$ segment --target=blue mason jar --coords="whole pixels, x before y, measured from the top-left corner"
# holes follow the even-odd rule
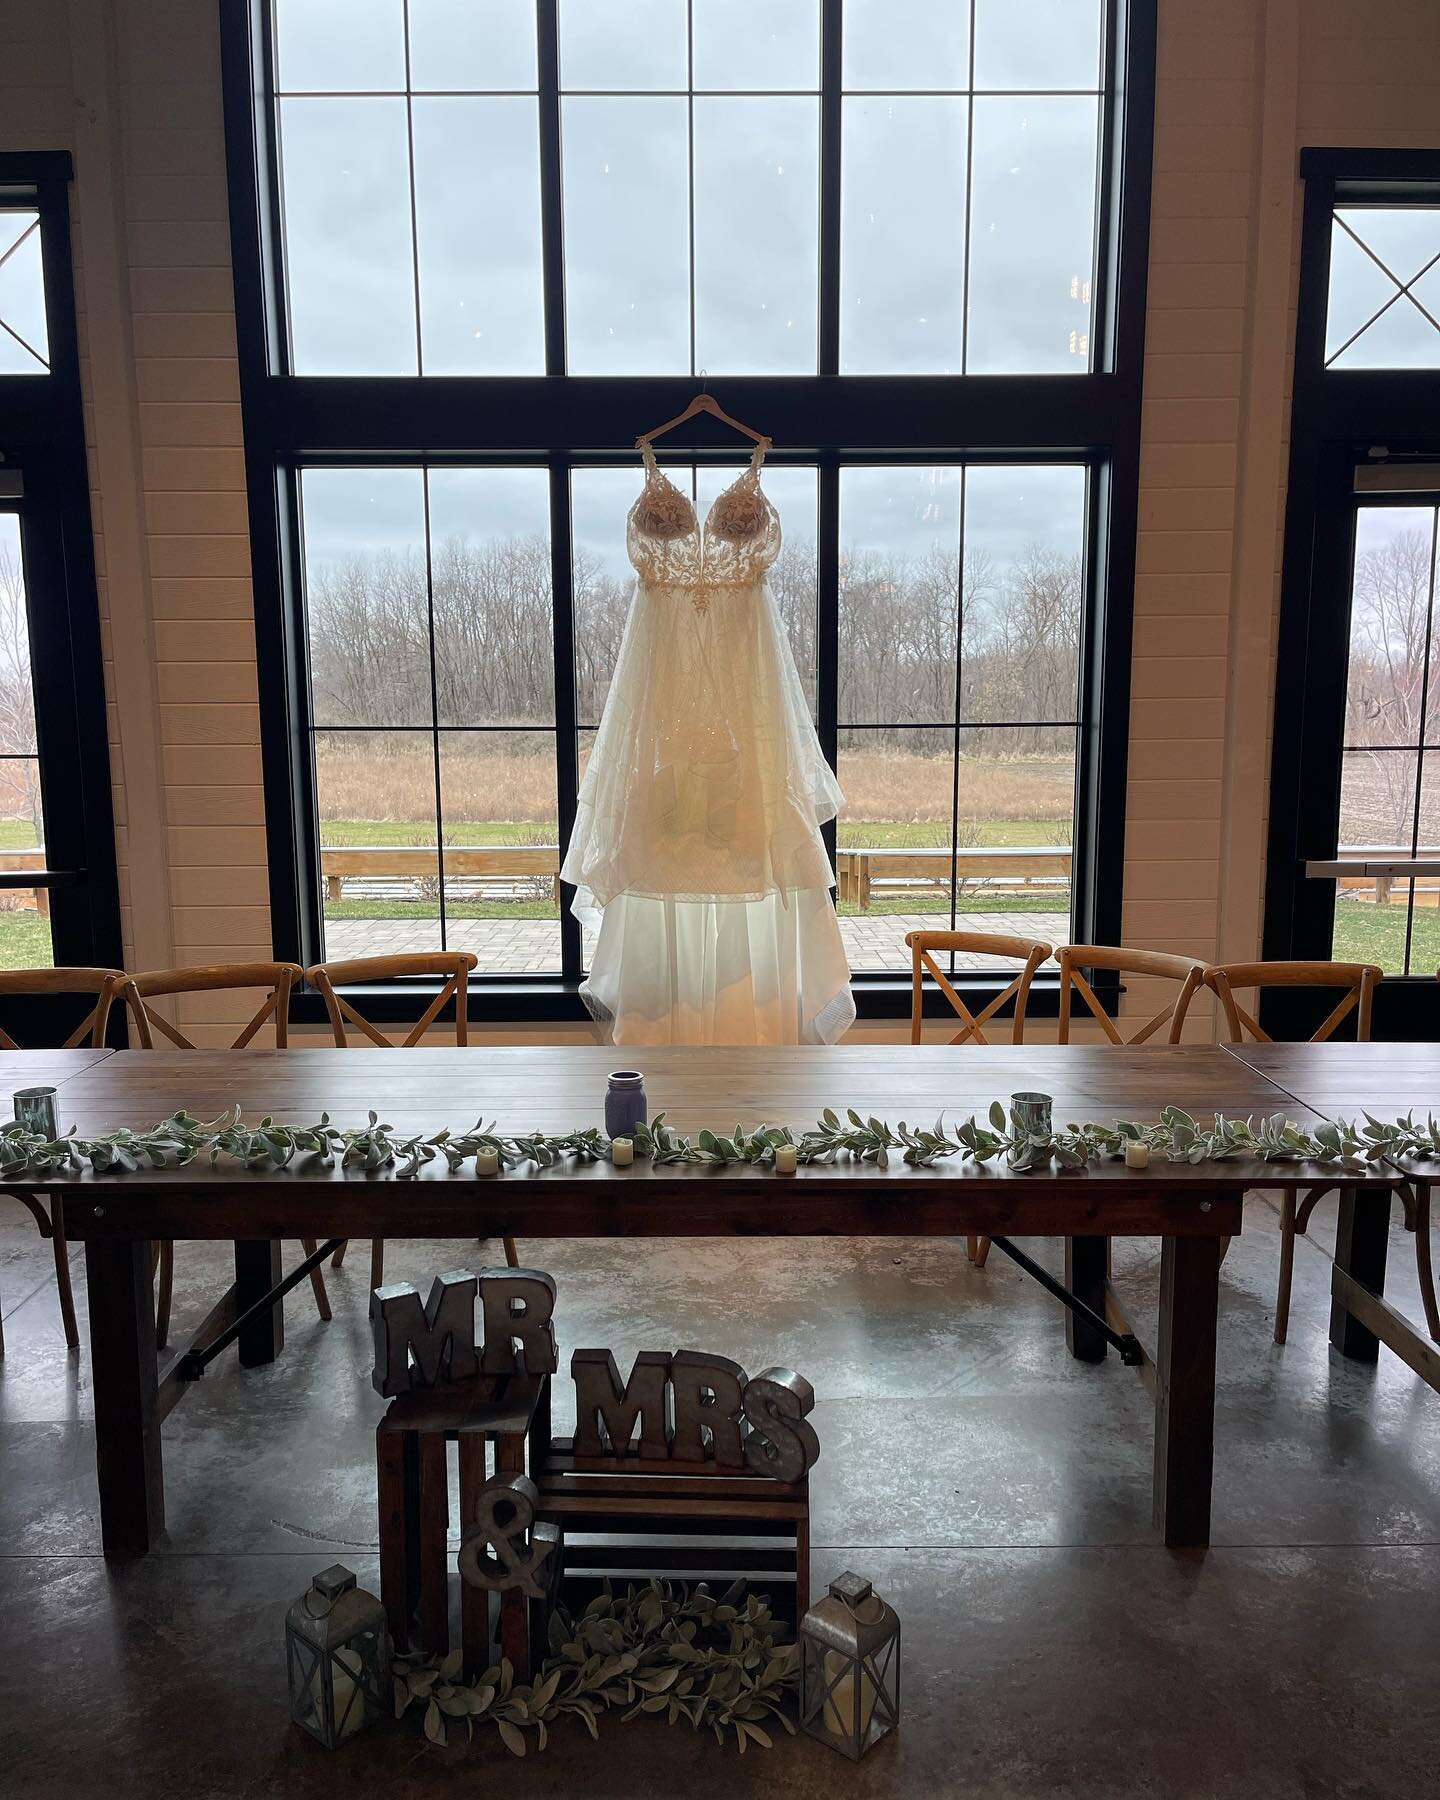
[[[605,1126],[607,1135],[612,1138],[633,1136],[636,1126],[648,1119],[648,1107],[643,1075],[635,1070],[617,1070],[609,1075],[605,1106]]]

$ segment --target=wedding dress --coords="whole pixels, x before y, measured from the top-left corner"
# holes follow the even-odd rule
[[[834,1041],[855,1018],[846,954],[829,892],[833,876],[819,826],[837,813],[842,796],[823,755],[765,576],[781,546],[779,517],[759,485],[762,445],[743,474],[714,501],[702,531],[691,502],[659,469],[646,444],[644,486],[627,519],[627,549],[638,578],[604,714],[584,778],[562,875],[577,888],[573,912],[597,937],[583,998],[617,1043],[773,1043]]]

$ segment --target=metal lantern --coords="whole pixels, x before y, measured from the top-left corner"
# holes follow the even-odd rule
[[[356,1587],[356,1575],[338,1563],[315,1576],[309,1589],[288,1609],[286,1630],[291,1719],[332,1750],[375,1717],[389,1714],[391,1704],[389,1635],[384,1607],[376,1597]]]
[[[801,1625],[801,1723],[807,1732],[856,1761],[899,1720],[899,1620],[892,1607],[872,1592],[871,1583],[848,1571],[830,1584],[827,1596],[810,1609]]]

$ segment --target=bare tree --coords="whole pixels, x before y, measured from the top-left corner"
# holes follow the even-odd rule
[[[28,635],[28,619],[23,571],[17,554],[7,546],[0,546],[0,752],[12,760],[3,764],[7,779],[2,805],[9,816],[30,819],[37,843],[43,841],[43,821],[39,781],[33,688]]]

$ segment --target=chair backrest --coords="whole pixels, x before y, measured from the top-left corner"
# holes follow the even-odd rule
[[[1179,1043],[1187,1011],[1195,992],[1204,984],[1205,963],[1183,955],[1114,946],[1066,945],[1056,952],[1060,976],[1058,1043],[1069,1043],[1072,1012],[1072,992],[1078,995],[1112,1044],[1143,1044],[1169,1021],[1168,1043]],[[1103,969],[1125,975],[1178,982],[1179,986],[1172,999],[1127,1038],[1104,1009],[1085,974],[1085,970]]]
[[[1206,983],[1217,993],[1233,1043],[1243,1042],[1247,1033],[1254,1041],[1273,1042],[1254,1016],[1235,1000],[1235,990],[1260,990],[1275,986],[1343,989],[1343,997],[1312,1035],[1310,1042],[1325,1042],[1352,1011],[1357,1011],[1356,1041],[1370,1041],[1373,989],[1384,973],[1378,966],[1350,963],[1292,961],[1214,965],[1206,970]]]
[[[479,959],[470,952],[438,952],[332,961],[315,965],[306,972],[306,978],[320,991],[325,1003],[336,1046],[347,1046],[347,1024],[376,1046],[394,1047],[393,1043],[359,1012],[351,1000],[338,990],[346,986],[437,975],[444,977],[439,992],[403,1040],[403,1048],[419,1044],[452,996],[455,1002],[455,1041],[460,1047],[468,1043],[468,977]]]
[[[904,939],[912,954],[912,992],[911,1043],[921,1043],[923,1026],[923,985],[925,974],[931,975],[962,1022],[962,1030],[949,1040],[953,1045],[972,1040],[983,1045],[989,1042],[982,1028],[1013,995],[1014,999],[1012,1042],[1022,1043],[1029,990],[1036,970],[1052,952],[1049,944],[1016,936],[962,931],[912,931]],[[1018,959],[1023,965],[1019,973],[977,1013],[972,1013],[934,958],[936,953],[952,951]]]
[[[125,979],[124,971],[100,967],[63,967],[0,971],[0,998],[74,994],[95,996],[95,1004],[59,1047],[103,1046],[110,1009],[117,989]],[[17,1050],[21,1047],[12,1036],[0,1027],[0,1050]]]
[[[177,968],[139,973],[125,979],[119,991],[133,1018],[140,1048],[153,1048],[156,1031],[177,1048],[197,1048],[183,1032],[146,1003],[151,999],[224,990],[264,989],[264,1000],[230,1046],[239,1049],[249,1045],[266,1021],[273,1018],[276,1048],[287,1048],[290,999],[294,987],[303,977],[303,970],[296,964],[281,962],[254,962]]]

